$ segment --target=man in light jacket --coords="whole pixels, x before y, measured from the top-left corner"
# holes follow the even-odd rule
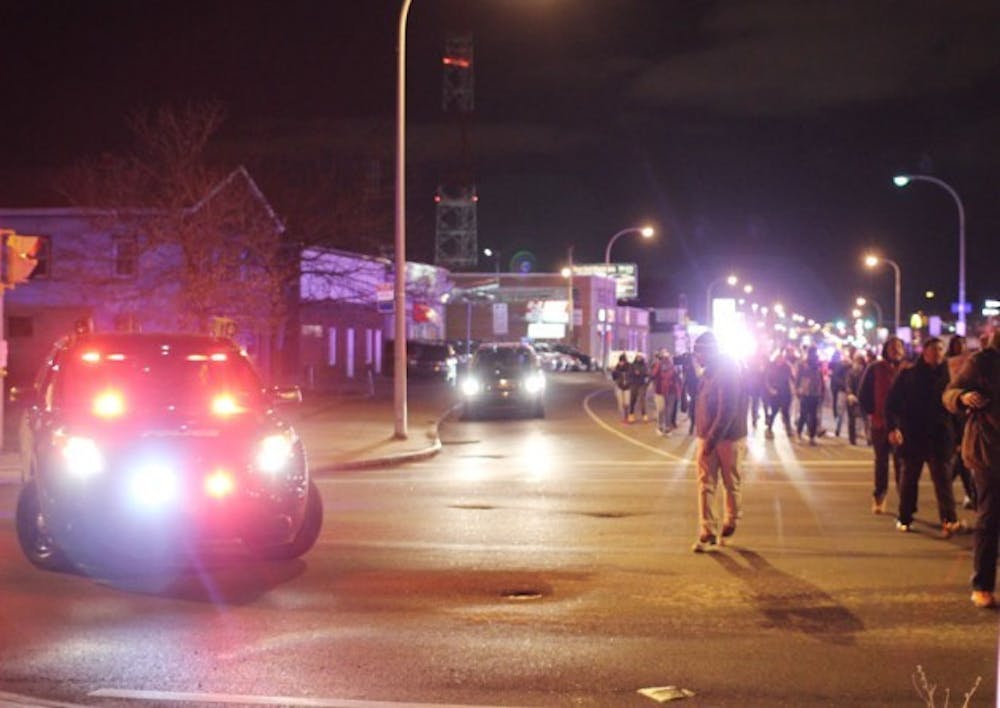
[[[746,443],[747,431],[748,397],[737,363],[719,354],[717,342],[711,331],[698,336],[694,346],[694,357],[705,370],[701,376],[695,409],[696,456],[698,485],[699,536],[693,547],[694,552],[704,552],[735,533],[737,521],[740,517],[741,495],[741,462]],[[720,534],[714,507],[714,495],[721,477],[725,494],[725,513]]]

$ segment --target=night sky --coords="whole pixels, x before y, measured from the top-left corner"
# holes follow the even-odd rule
[[[824,320],[846,313],[855,294],[875,295],[888,315],[892,307],[892,271],[866,272],[860,254],[874,246],[903,267],[903,310],[941,311],[957,298],[957,211],[946,191],[922,182],[897,190],[890,181],[897,170],[932,174],[954,185],[966,204],[969,300],[1000,296],[997,273],[1000,212],[1000,4],[992,0],[673,2],[669,0],[414,0],[409,25],[409,258],[433,259],[433,193],[438,180],[455,168],[461,154],[458,126],[441,112],[441,55],[446,35],[471,31],[476,43],[476,110],[468,129],[479,194],[479,247],[534,251],[540,269],[559,269],[571,243],[578,261],[600,262],[607,239],[620,228],[651,222],[660,230],[655,244],[625,237],[615,245],[614,259],[639,263],[641,304],[672,307],[683,292],[699,316],[707,282],[733,269],[758,287],[762,303],[782,298],[788,307]],[[0,1],[0,97],[0,207],[64,204],[51,187],[51,173],[102,152],[123,150],[127,135],[123,117],[137,108],[202,99],[220,99],[229,111],[217,154],[234,165],[265,154],[306,161],[316,154],[382,157],[391,184],[397,1],[367,0],[196,2]],[[936,305],[923,299],[928,288],[937,292]]]

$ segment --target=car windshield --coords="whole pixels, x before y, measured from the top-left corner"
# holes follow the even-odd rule
[[[476,354],[473,368],[486,370],[494,368],[505,368],[528,367],[532,362],[532,357],[529,351],[524,349],[503,348],[481,350]]]
[[[244,357],[229,350],[170,346],[158,342],[154,344],[78,348],[69,352],[61,364],[62,373],[53,394],[56,405],[72,409],[90,409],[98,415],[113,414],[114,410],[101,410],[102,405],[142,411],[173,409],[184,411],[209,410],[221,395],[234,406],[243,407],[259,404],[262,389],[259,379]],[[102,400],[102,395],[116,397]]]

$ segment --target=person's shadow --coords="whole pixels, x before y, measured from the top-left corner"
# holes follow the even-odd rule
[[[745,583],[754,603],[765,618],[764,627],[805,634],[825,642],[844,645],[854,644],[856,632],[865,629],[861,620],[840,604],[831,596],[815,585],[777,569],[756,552],[747,549],[731,548],[746,564],[741,563],[729,553],[721,551],[709,554],[725,570]]]

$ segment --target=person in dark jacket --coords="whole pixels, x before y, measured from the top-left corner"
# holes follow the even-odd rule
[[[888,489],[889,458],[892,458],[895,482],[898,491],[901,466],[901,461],[898,449],[889,443],[887,424],[885,418],[885,403],[892,383],[900,369],[905,355],[905,350],[902,340],[892,335],[885,342],[882,352],[882,358],[869,365],[863,375],[858,398],[863,412],[870,417],[871,440],[874,448],[874,483],[872,512],[876,514],[885,513],[885,499]]]
[[[795,360],[794,350],[788,350],[783,355],[779,353],[769,365],[765,373],[765,438],[774,439],[773,426],[775,419],[780,413],[785,431],[791,437],[792,431],[790,411],[793,393],[795,370],[794,364]]]
[[[797,427],[797,434],[800,439],[803,429],[807,427],[810,441],[810,445],[816,445],[816,441],[819,419],[819,409],[823,399],[824,389],[824,378],[816,346],[810,346],[805,359],[799,367],[796,374],[796,392],[799,398],[801,412]]]
[[[619,357],[618,362],[611,373],[614,386],[618,411],[621,413],[623,422],[628,422],[630,405],[631,377],[631,365],[623,352]]]
[[[685,410],[689,419],[689,436],[695,433],[695,409],[699,384],[699,371],[693,353],[684,354],[681,362],[682,370],[682,410]]]
[[[951,461],[952,479],[960,478],[965,492],[963,503],[964,508],[974,510],[976,506],[977,495],[972,474],[962,459],[961,450],[962,439],[966,416],[962,413],[952,415],[955,434],[955,450]],[[946,358],[951,378],[955,377],[971,355],[968,351],[965,337],[954,335],[949,342],[946,353]]]
[[[944,405],[953,413],[965,412],[967,416],[962,445],[962,455],[965,463],[973,472],[978,498],[973,550],[972,603],[978,607],[996,607],[995,589],[998,547],[1000,532],[1000,330],[993,332],[987,347],[973,355],[950,382],[943,396]]]
[[[858,352],[854,354],[852,365],[845,378],[845,400],[843,405],[846,410],[848,438],[851,445],[857,445],[857,423],[859,419],[863,421],[866,442],[870,436],[868,426],[864,424],[867,420],[861,410],[858,397],[861,382],[866,366],[866,359],[863,353]]]
[[[675,408],[679,389],[679,378],[671,355],[665,350],[658,353],[651,370],[657,419],[657,430],[660,435],[667,435],[675,426],[673,412]]]
[[[943,536],[948,537],[964,528],[956,515],[949,464],[954,443],[951,416],[942,403],[942,396],[949,381],[948,367],[944,362],[944,344],[939,338],[930,338],[924,342],[921,356],[914,365],[898,373],[889,390],[885,407],[889,441],[900,448],[903,465],[900,482],[900,500],[897,529],[910,532],[917,503],[919,481],[924,465],[928,466],[934,486]]]
[[[831,405],[835,423],[835,436],[839,437],[845,420],[850,416],[846,400],[848,392],[847,385],[847,378],[853,366],[855,350],[854,346],[849,346],[845,351],[837,353],[830,363],[830,381]]]
[[[720,537],[724,539],[734,535],[741,508],[741,461],[746,443],[747,431],[748,397],[738,364],[721,355],[714,334],[706,331],[696,339],[693,353],[704,369],[701,378],[696,406],[696,432],[697,440],[696,457],[698,485],[699,536],[693,547],[694,552],[702,552],[717,544]],[[721,477],[725,493],[725,513],[720,533],[716,519],[714,497]]]
[[[641,352],[636,354],[632,364],[630,375],[630,398],[629,421],[634,423],[637,403],[644,422],[648,421],[647,408],[647,397],[650,378],[649,368],[645,358]]]

